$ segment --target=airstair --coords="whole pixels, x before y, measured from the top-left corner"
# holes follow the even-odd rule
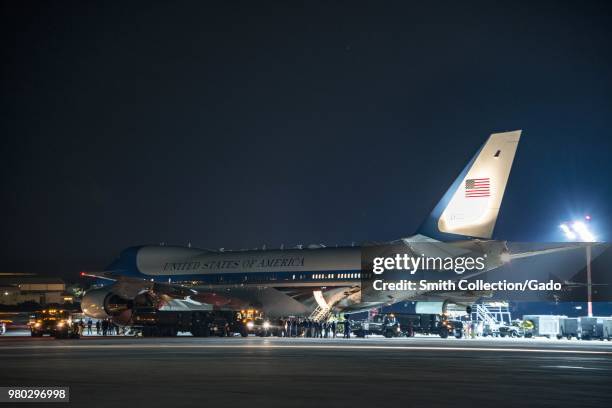
[[[494,326],[505,324],[510,324],[512,320],[508,302],[490,302],[484,303],[473,304],[471,307],[471,321],[482,321],[485,325]]]
[[[332,296],[326,300],[321,290],[316,290],[312,292],[317,305],[314,311],[310,314],[309,319],[315,321],[320,322],[328,320],[332,314],[333,307],[348,296],[349,296],[351,292],[346,290],[340,291]]]
[[[331,311],[331,307],[325,307],[317,306],[317,308],[313,311],[309,317],[310,320],[319,322],[321,321],[325,321],[329,318],[332,313]]]

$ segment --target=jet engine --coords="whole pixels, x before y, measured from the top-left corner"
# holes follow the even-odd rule
[[[114,322],[121,325],[125,325],[129,323],[131,319],[133,310],[135,305],[142,306],[152,306],[154,302],[151,296],[146,292],[139,293],[134,296],[127,296],[119,291],[116,284],[91,290],[86,293],[83,298],[81,304],[82,310],[85,315],[99,319],[105,319],[109,318]]]
[[[175,299],[183,299],[198,293],[190,289],[177,285],[140,280],[123,278],[110,285],[87,291],[82,300],[81,307],[84,314],[97,319],[105,319],[109,318],[114,322],[120,325],[128,325],[131,321],[134,309],[147,308],[153,307],[158,310],[163,304],[171,302]]]

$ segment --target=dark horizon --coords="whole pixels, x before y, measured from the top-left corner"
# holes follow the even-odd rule
[[[404,2],[289,5],[285,3],[185,4],[146,2],[125,4],[2,2],[2,187],[2,272],[28,272],[76,279],[80,270],[103,270],[126,246],[161,243],[233,249],[319,243],[330,245],[389,240],[412,234],[485,139],[493,132],[520,129],[524,131],[494,236],[513,241],[561,241],[558,223],[590,213],[598,239],[609,240],[612,223],[612,187],[606,176],[612,174],[612,5],[605,1],[567,2],[462,3],[410,4]]]

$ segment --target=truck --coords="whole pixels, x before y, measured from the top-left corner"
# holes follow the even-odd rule
[[[395,317],[400,324],[400,328],[405,335],[410,337],[417,333],[427,335],[431,334],[438,335],[442,338],[446,338],[450,335],[460,339],[463,335],[463,324],[460,320],[450,319],[446,315],[430,314],[418,314],[396,313]]]
[[[396,319],[394,314],[378,314],[366,320],[360,321],[354,321],[351,326],[351,331],[358,337],[365,337],[372,334],[377,335],[381,335],[387,338],[396,337],[402,335],[400,324]]]
[[[520,322],[511,322],[510,324],[506,324],[499,326],[499,336],[503,338],[506,337],[510,337],[514,338],[521,337],[524,335],[523,327],[521,327]]]
[[[270,325],[261,312],[254,309],[249,309],[237,311],[225,310],[196,311],[192,310],[165,310],[152,307],[135,308],[132,317],[132,327],[139,331],[143,337],[152,337],[156,336],[167,337],[174,337],[180,332],[190,332],[194,337],[225,336],[231,336],[238,334],[245,337],[251,334],[262,336],[270,334]]]
[[[261,337],[272,335],[272,328],[270,322],[266,319],[264,317],[262,312],[256,309],[244,309],[236,313],[236,319],[241,322],[239,332],[244,338],[250,334],[254,334]]]
[[[60,309],[44,309],[44,310],[37,312],[31,317],[29,325],[32,337],[41,337],[46,334],[56,338],[56,339],[67,338],[80,338],[80,332],[79,323],[71,318],[71,315],[69,311]]]

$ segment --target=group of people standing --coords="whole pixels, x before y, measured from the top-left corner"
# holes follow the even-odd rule
[[[103,336],[112,335],[120,335],[120,333],[121,329],[119,325],[115,324],[109,319],[105,319],[103,320],[98,320],[96,324],[96,330],[97,334],[100,334],[100,329],[101,327],[101,333]],[[101,326],[99,329],[98,326]]]
[[[344,333],[344,338],[350,337],[350,322],[348,319],[339,323],[334,320],[321,322],[306,318],[301,318],[291,317],[289,318],[280,320],[281,333],[282,337],[297,337],[320,338],[336,338],[339,326],[342,326]]]
[[[92,319],[89,319],[86,324],[81,319],[79,323],[80,332],[79,334],[83,335],[85,330],[87,335],[94,335],[93,330],[95,326],[95,334],[104,336],[115,335],[121,335],[121,328],[119,325],[115,324],[109,319],[97,320],[94,325]]]

